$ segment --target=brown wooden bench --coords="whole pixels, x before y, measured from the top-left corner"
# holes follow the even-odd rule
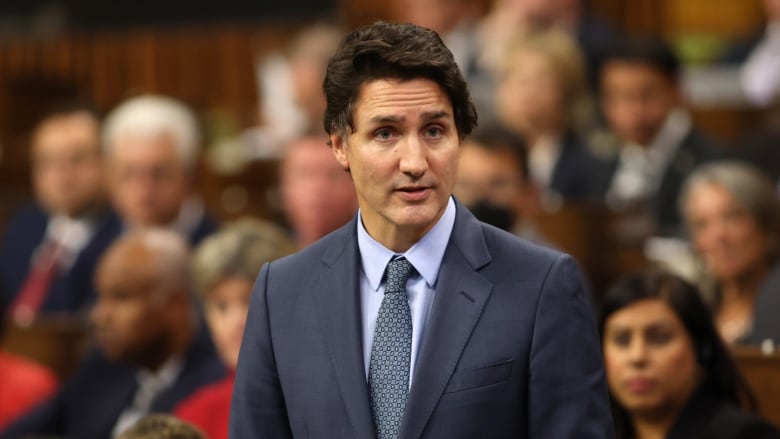
[[[83,321],[70,317],[64,316],[39,319],[29,326],[22,327],[9,320],[5,322],[4,334],[2,341],[2,348],[7,351],[33,360],[49,368],[61,378],[67,377],[74,370],[86,347],[89,339],[87,326]]]
[[[750,347],[737,347],[732,349],[732,353],[741,371],[751,387],[759,404],[760,413],[767,419],[780,427],[780,350],[768,355],[761,352],[758,348]]]

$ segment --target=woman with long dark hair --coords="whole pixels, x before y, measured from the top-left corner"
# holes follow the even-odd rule
[[[755,400],[716,330],[710,313],[695,287],[673,275],[658,271],[649,271],[626,277],[613,286],[604,298],[599,325],[604,349],[605,367],[613,404],[613,414],[618,439],[696,439],[761,439],[780,438],[780,432],[749,411],[755,408]]]

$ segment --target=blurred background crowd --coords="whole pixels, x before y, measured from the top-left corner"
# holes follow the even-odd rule
[[[105,2],[89,0],[25,0],[0,3],[0,311],[0,436],[119,437],[150,412],[171,413],[200,427],[208,437],[225,437],[232,381],[254,277],[262,264],[303,248],[352,219],[358,206],[351,180],[331,154],[321,121],[325,105],[321,85],[327,60],[347,31],[379,19],[410,22],[435,29],[451,50],[469,85],[479,116],[479,129],[462,143],[455,196],[480,219],[535,242],[573,254],[588,280],[601,331],[618,437],[693,437],[703,431],[728,431],[711,419],[741,419],[743,408],[780,425],[780,319],[780,151],[780,0],[348,0]],[[776,437],[768,424],[748,435],[723,437]]]

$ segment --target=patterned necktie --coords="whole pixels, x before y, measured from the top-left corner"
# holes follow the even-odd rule
[[[412,326],[410,309],[406,293],[406,283],[414,268],[404,257],[390,261],[386,269],[386,283],[384,297],[377,317],[369,368],[369,390],[374,423],[378,439],[396,439],[398,434],[408,395],[411,352]]]

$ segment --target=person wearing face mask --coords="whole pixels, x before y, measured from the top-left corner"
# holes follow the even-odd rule
[[[480,220],[535,242],[545,243],[530,218],[538,208],[538,189],[529,177],[525,139],[498,125],[494,125],[479,129],[463,143],[461,148],[454,191],[455,196]]]
[[[696,439],[780,439],[780,433],[773,426],[741,407],[741,402],[747,401],[748,410],[754,408],[755,400],[720,338],[707,308],[695,287],[673,275],[658,271],[649,271],[624,277],[610,289],[603,300],[600,327],[608,383],[613,404],[613,418],[618,439]]]

